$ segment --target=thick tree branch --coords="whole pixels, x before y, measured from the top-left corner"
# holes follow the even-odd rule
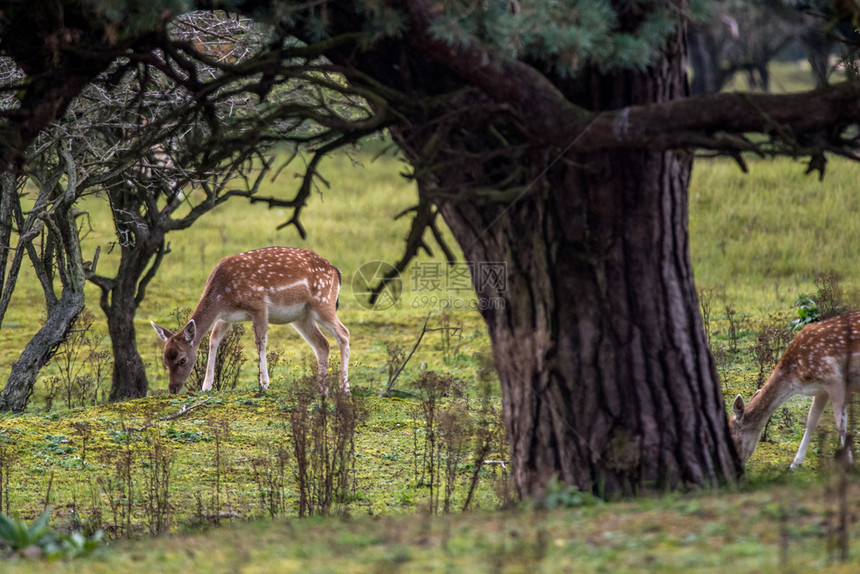
[[[559,143],[570,142],[570,149],[575,153],[599,152],[614,149],[666,149],[692,147],[722,151],[735,150],[771,153],[787,153],[825,146],[834,149],[849,149],[857,143],[855,139],[842,139],[841,133],[847,126],[860,122],[860,82],[847,81],[837,85],[801,93],[780,95],[723,93],[676,100],[663,104],[631,107],[599,114],[588,120],[562,127],[553,134]],[[760,133],[769,137],[769,141],[784,145],[782,149],[771,148],[765,143],[755,143],[743,137],[747,133]]]
[[[412,26],[405,40],[419,52],[431,60],[447,68],[470,84],[479,88],[495,101],[510,105],[517,115],[524,118],[535,134],[557,131],[557,120],[567,121],[588,120],[590,112],[570,103],[564,96],[545,76],[529,65],[506,57],[480,44],[476,39],[466,42],[453,43],[437,37],[432,32],[433,21],[438,18],[443,7],[424,0],[409,0],[406,4]],[[562,114],[561,118],[545,112],[553,109]]]

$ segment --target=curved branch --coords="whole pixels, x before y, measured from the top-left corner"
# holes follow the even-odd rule
[[[292,209],[293,213],[289,220],[281,224],[276,228],[280,230],[291,225],[295,227],[302,239],[306,239],[306,231],[300,221],[301,213],[305,206],[312,190],[314,178],[321,177],[317,170],[318,165],[323,158],[334,150],[356,142],[365,135],[376,130],[368,130],[362,129],[347,133],[336,139],[325,144],[314,150],[313,155],[305,170],[299,190],[291,200],[285,200],[273,197],[257,197],[254,193],[242,194],[252,203],[267,203],[269,208],[280,207]]]
[[[89,274],[86,278],[100,289],[100,308],[107,314],[110,309],[110,295],[116,285],[116,279],[94,274]]]
[[[170,252],[169,244],[162,237],[154,259],[149,268],[137,284],[137,292],[134,298],[135,305],[140,306],[145,297],[146,290],[149,284],[154,278],[162,262],[165,255]]]
[[[847,81],[837,85],[800,93],[783,95],[722,93],[688,98],[657,105],[635,106],[596,115],[589,121],[569,125],[553,134],[559,143],[567,140],[573,153],[597,152],[613,149],[633,148],[668,149],[688,147],[718,150],[762,151],[766,153],[796,153],[799,146],[809,145],[813,136],[826,134],[830,144],[838,148],[855,142],[833,140],[834,126],[846,126],[860,122],[860,82]],[[773,150],[742,137],[750,132],[766,134],[770,141],[787,146],[781,150]]]
[[[394,219],[398,219],[410,212],[415,212],[406,240],[403,256],[385,275],[376,286],[371,288],[369,302],[372,306],[391,280],[401,275],[422,248],[432,256],[432,252],[424,239],[424,234],[428,227],[445,255],[447,263],[452,266],[455,262],[456,258],[439,231],[435,221],[438,214],[432,203],[426,200],[421,200],[419,204],[400,213]]]
[[[425,0],[408,0],[406,4],[412,26],[406,37],[408,44],[433,61],[444,66],[497,101],[510,105],[520,116],[524,118],[535,134],[557,131],[559,120],[574,122],[590,118],[590,112],[569,102],[562,93],[545,76],[529,65],[507,57],[483,46],[476,40],[453,43],[437,37],[432,32],[433,24],[443,7]],[[562,113],[561,117],[547,112],[551,110]]]

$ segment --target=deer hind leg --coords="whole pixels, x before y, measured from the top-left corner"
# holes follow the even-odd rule
[[[349,344],[350,334],[346,326],[341,323],[335,316],[332,320],[328,321],[321,320],[322,325],[335,336],[340,350],[340,383],[342,392],[346,397],[351,395],[348,382],[348,368],[350,351]]]
[[[328,378],[328,361],[330,345],[327,339],[316,324],[312,318],[306,319],[293,323],[293,327],[312,348],[316,356],[318,364],[318,381],[319,391],[322,396],[327,396]]]
[[[206,372],[202,389],[204,391],[211,390],[214,382],[216,356],[218,348],[228,330],[231,325],[229,322],[222,320],[217,320],[212,329],[209,342],[209,351]]]
[[[795,470],[801,465],[804,460],[806,452],[811,441],[812,436],[830,396],[827,392],[822,392],[814,396],[813,401],[808,414],[806,428],[801,443],[794,459],[790,467],[791,470]]]
[[[255,336],[255,342],[258,354],[259,376],[259,383],[262,390],[268,389],[269,385],[269,380],[266,353],[267,351],[267,342],[268,320],[267,316],[263,315],[261,316],[257,315],[253,317],[253,325]]]
[[[841,447],[845,449],[847,438],[847,428],[848,418],[845,393],[843,389],[838,389],[831,392],[830,400],[833,408],[833,412],[839,434]],[[849,464],[853,462],[852,452],[849,450],[845,453]]]

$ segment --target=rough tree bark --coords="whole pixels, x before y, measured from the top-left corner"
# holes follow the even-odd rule
[[[10,169],[0,173],[0,253],[4,254],[0,258],[0,325],[1,327],[8,307],[8,301],[17,280],[17,267],[13,264],[10,268],[8,264],[9,259],[7,254],[11,253],[11,239],[13,226],[14,210],[18,197],[17,177],[14,170]],[[7,277],[7,267],[10,272]]]
[[[136,346],[136,332],[134,321],[136,310],[142,299],[139,288],[139,281],[148,271],[148,266],[154,256],[158,259],[157,255],[163,243],[155,242],[154,249],[139,247],[135,249],[123,248],[120,264],[115,278],[91,276],[90,280],[101,288],[100,306],[107,319],[114,361],[111,391],[108,399],[112,402],[145,397],[148,392],[148,382],[144,363]]]
[[[85,302],[83,290],[64,289],[60,299],[50,313],[46,321],[37,333],[29,342],[13,366],[0,400],[0,411],[20,412],[24,410],[32,393],[38,373],[50,359],[57,347],[66,337],[74,321],[83,309]]]
[[[518,201],[508,208],[472,202],[445,203],[441,211],[470,262],[506,262],[508,275],[502,291],[483,278],[474,277],[481,300],[504,300],[502,310],[491,304],[483,307],[503,391],[504,413],[511,440],[511,461],[516,485],[522,495],[539,494],[554,474],[566,483],[604,495],[637,493],[645,487],[674,488],[683,485],[714,485],[737,476],[739,469],[726,439],[722,397],[701,325],[688,250],[687,193],[691,161],[687,154],[632,152],[578,158],[581,167],[562,168],[547,182],[546,191]]]
[[[145,366],[136,346],[136,330],[134,324],[134,317],[136,309],[134,302],[135,284],[130,285],[127,279],[116,284],[111,292],[110,303],[106,308],[101,306],[108,318],[108,329],[111,341],[114,363],[111,391],[109,397],[110,402],[146,397],[148,392],[148,381],[146,375]]]
[[[422,181],[418,189],[439,203],[442,215],[477,272],[481,262],[506,263],[506,282],[500,286],[477,273],[472,276],[492,341],[495,360],[503,391],[504,414],[510,437],[513,476],[521,496],[540,494],[552,476],[604,496],[639,493],[643,489],[715,484],[732,481],[742,472],[727,435],[722,395],[701,324],[690,259],[687,226],[687,197],[692,158],[688,153],[632,151],[570,156],[552,166],[511,204],[472,199],[440,202],[434,191],[456,187],[463,173],[453,169],[447,180]],[[662,97],[683,91],[682,74],[667,78],[656,71],[637,80],[637,97]],[[625,81],[616,76],[591,79],[603,84],[599,92],[625,93],[613,84]],[[550,146],[542,155],[558,154]]]

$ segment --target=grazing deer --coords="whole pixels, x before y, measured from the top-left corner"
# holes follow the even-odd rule
[[[202,390],[211,390],[214,380],[214,371],[217,348],[233,322],[252,320],[259,359],[260,388],[267,389],[269,383],[266,359],[266,349],[268,324],[291,324],[314,350],[317,359],[319,392],[324,396],[327,392],[329,342],[318,327],[317,322],[335,336],[341,352],[340,381],[342,393],[350,395],[347,372],[349,357],[349,332],[336,315],[341,279],[339,270],[311,250],[277,247],[270,247],[227,257],[221,260],[209,276],[198,304],[186,326],[176,334],[151,322],[160,338],[165,342],[163,361],[169,372],[169,389],[172,394],[181,391],[196,362],[197,351],[204,335],[211,328],[208,362]]]
[[[763,388],[755,393],[746,407],[740,395],[735,398],[732,407],[733,414],[729,422],[731,434],[741,461],[745,464],[755,449],[768,419],[786,400],[800,394],[813,397],[802,441],[790,468],[794,471],[802,464],[813,433],[827,402],[831,401],[842,446],[846,444],[847,426],[846,398],[849,394],[860,390],[860,312],[850,312],[805,327],[790,343]]]

